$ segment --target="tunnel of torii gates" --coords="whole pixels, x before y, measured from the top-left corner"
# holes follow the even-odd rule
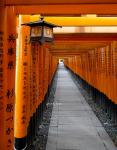
[[[40,112],[43,111],[43,106],[49,90],[53,78],[56,71],[59,60],[59,58],[64,59],[64,64],[76,74],[90,85],[104,94],[116,107],[117,101],[117,33],[81,33],[55,34],[55,39],[53,43],[48,43],[46,42],[40,45],[38,42],[32,43],[29,42],[30,32],[30,28],[25,26],[21,26],[22,23],[33,21],[37,19],[34,14],[40,14],[48,17],[44,19],[62,26],[86,26],[84,25],[93,26],[117,26],[117,17],[101,17],[99,16],[117,15],[117,4],[116,0],[95,0],[95,4],[93,0],[72,0],[72,2],[65,0],[56,0],[56,2],[52,0],[39,1],[29,0],[0,0],[0,150],[7,150],[22,149],[31,144],[32,140],[32,133],[34,139],[37,128]],[[100,17],[87,18],[83,17],[81,19],[81,14],[95,14]],[[63,16],[70,16],[71,20],[69,20],[70,18],[63,18]],[[47,16],[55,16],[53,19]],[[62,18],[57,20],[58,16]],[[71,17],[77,17],[76,19]],[[13,145],[15,140],[15,146]]]

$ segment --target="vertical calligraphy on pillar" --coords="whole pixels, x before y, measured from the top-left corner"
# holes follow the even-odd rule
[[[43,87],[43,99],[44,101],[45,91],[45,77],[46,79],[45,74],[45,58],[46,60],[45,55],[45,44],[43,44],[42,58],[42,67],[43,65],[42,70],[43,75],[42,78],[43,83],[42,81]]]
[[[45,94],[43,94],[44,92],[44,85],[43,87],[44,81],[43,80],[44,76],[44,72],[42,71],[44,71],[43,58],[43,45],[40,45],[39,48],[39,57],[40,55],[39,59],[40,57],[39,62],[39,73],[40,87],[40,98],[42,103],[44,97],[43,95]]]
[[[22,67],[23,81],[22,91],[24,104],[22,106],[22,111],[21,124],[26,124],[27,122],[27,110],[26,101],[28,101],[28,92],[27,94],[28,86],[28,71],[27,73],[28,68],[28,64],[27,59],[24,58],[27,58],[27,53],[28,39],[27,35],[25,35],[24,42],[24,50],[23,48],[24,52],[24,57]]]
[[[8,85],[7,83],[6,96],[7,100],[6,107],[6,135],[8,139],[7,143],[7,147],[8,149],[12,149],[13,147],[13,139],[14,133],[13,135],[14,128],[13,130],[14,122],[14,106],[15,90],[15,61],[16,45],[16,35],[14,34],[9,34],[8,36],[7,43],[8,41],[7,45],[8,43],[7,52],[7,79]]]
[[[3,92],[4,94],[3,89],[3,79],[4,81],[3,74],[4,67],[3,62],[4,60],[3,59],[4,55],[3,57],[3,35],[4,33],[0,31],[0,112],[3,112],[1,111],[5,108],[2,107],[4,107],[3,98],[4,97]],[[0,127],[0,133],[2,129]],[[1,116],[0,119],[2,118]],[[0,113],[0,114],[1,114],[2,113]],[[1,122],[0,121],[0,123],[1,123]]]
[[[30,85],[30,115],[32,118],[33,114],[33,79],[32,74],[33,70],[32,59],[32,48],[30,51],[30,59],[29,57],[30,61],[30,79],[29,77]]]
[[[41,46],[42,45],[38,44],[38,48],[39,54],[38,52],[39,56],[38,55],[39,59],[39,67],[38,65],[39,73],[39,78],[38,76],[39,80],[39,101],[41,104],[42,96],[42,86],[41,88],[42,84],[42,82],[41,79],[42,81],[41,75],[42,77],[42,72],[41,74],[42,70],[41,66],[42,68],[41,63],[41,58],[42,60],[41,55]]]
[[[48,46],[46,47],[45,48],[45,94],[47,92],[48,88],[48,79],[49,69],[48,71],[49,67],[49,50]]]
[[[36,43],[36,100],[37,98],[36,102],[37,100],[36,108],[38,108],[39,102],[39,53],[38,44],[40,43]]]
[[[25,21],[27,22],[29,21],[29,17],[28,15],[24,16],[20,15],[19,18],[19,23],[18,38],[19,46],[18,51],[17,62],[17,66],[16,71],[17,69],[16,80],[16,92],[15,115],[15,148],[18,149],[22,149],[26,148],[27,136],[27,130],[29,122],[30,103],[30,92],[29,94],[30,88],[30,76],[29,78],[30,70],[30,61],[29,63],[30,55],[30,51],[29,47],[30,47],[29,39],[30,31],[29,27],[22,26],[21,24],[25,22]]]
[[[34,43],[31,44],[32,58],[32,74],[33,86],[32,87],[33,93],[32,98],[33,96],[33,111],[35,114],[36,104],[36,44]]]
[[[6,144],[4,149],[7,150],[11,150],[13,149],[14,139],[14,106],[15,100],[14,102],[15,96],[15,71],[16,53],[16,18],[15,14],[14,9],[13,7],[7,7],[6,10],[6,20],[5,25],[6,29],[5,44],[5,51],[7,59],[6,62],[5,66],[7,71],[7,75],[6,77],[7,83],[5,95],[6,99],[5,112],[5,130]]]
[[[4,137],[5,125],[5,102],[6,104],[5,95],[5,73],[6,75],[5,68],[5,62],[4,64],[6,57],[5,58],[4,43],[4,32],[0,30],[0,137],[1,141],[0,145],[0,149],[3,149],[5,145],[4,146],[5,142],[4,144],[5,135]]]

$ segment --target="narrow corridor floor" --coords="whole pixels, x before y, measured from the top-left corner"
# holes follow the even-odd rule
[[[53,105],[53,109],[52,116],[49,129],[48,139],[47,143],[46,150],[117,150],[110,138],[89,105],[88,104],[83,97],[73,81],[69,73],[62,63],[59,65],[58,76],[57,87],[55,95],[55,100]]]

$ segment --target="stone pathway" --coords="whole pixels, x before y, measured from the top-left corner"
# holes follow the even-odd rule
[[[58,76],[57,87],[55,95],[55,100],[53,105],[53,109],[51,121],[49,129],[48,139],[47,143],[46,150],[117,150],[110,138],[103,127],[98,119],[91,109],[90,107],[83,97],[73,81],[69,73],[61,63],[59,67]]]

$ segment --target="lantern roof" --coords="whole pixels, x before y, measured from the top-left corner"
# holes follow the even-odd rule
[[[58,26],[54,24],[44,21],[42,17],[39,21],[32,22],[21,24],[23,25],[30,26],[30,27],[43,26],[51,27],[52,28],[56,27],[60,27],[62,26]]]

